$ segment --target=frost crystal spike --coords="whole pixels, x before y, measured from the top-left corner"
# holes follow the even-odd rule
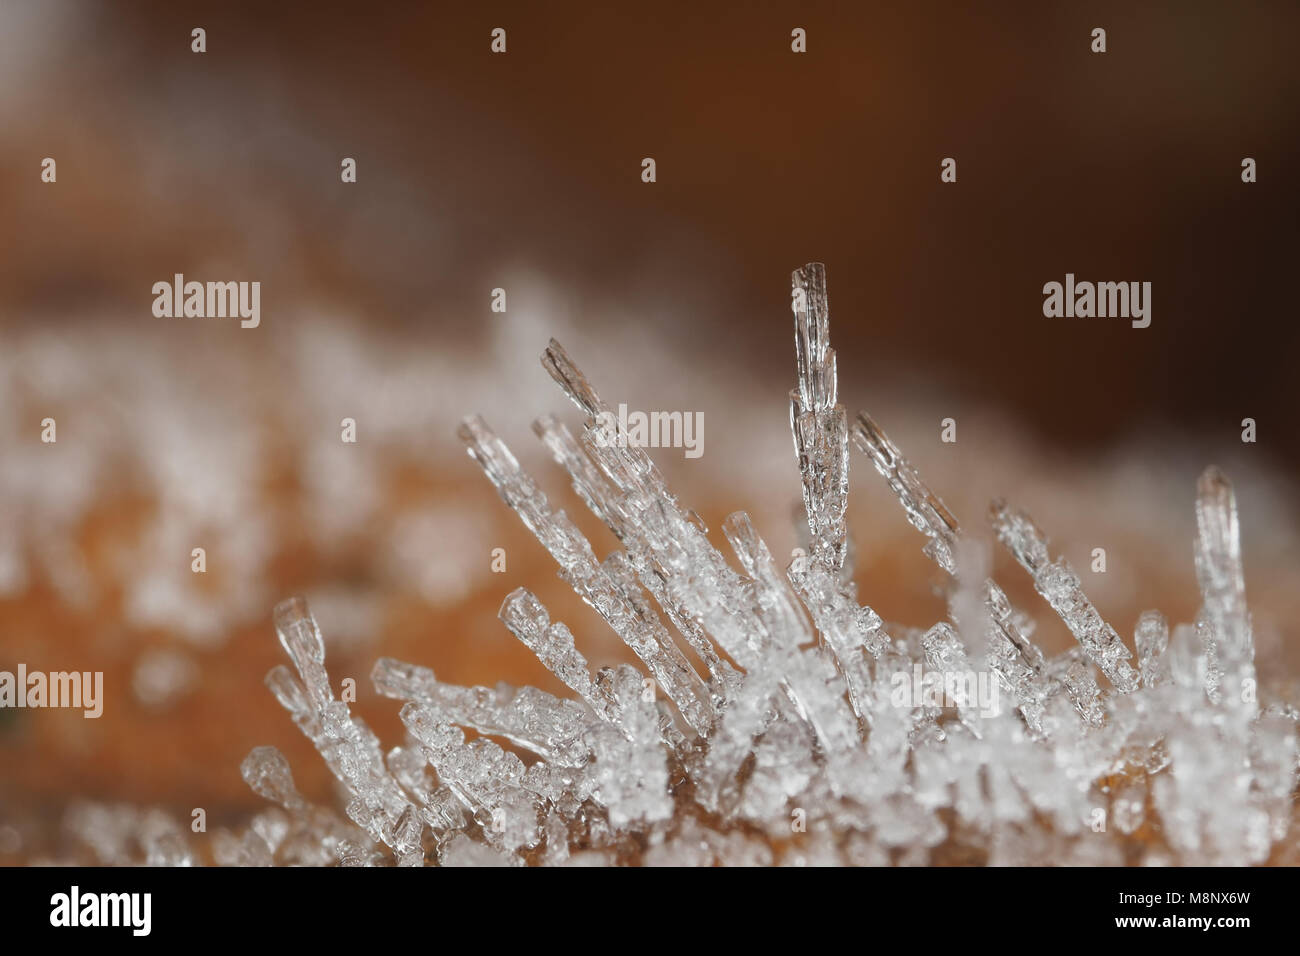
[[[1274,696],[1259,701],[1234,494],[1226,478],[1209,468],[1197,483],[1195,560],[1202,607],[1196,621],[1171,626],[1157,610],[1143,613],[1134,628],[1138,663],[1084,595],[1078,578],[1027,516],[995,501],[992,527],[1079,644],[1049,658],[1030,640],[1033,625],[989,574],[990,559],[865,412],[849,428],[838,390],[823,266],[810,263],[792,279],[797,382],[790,396],[791,426],[811,546],[782,569],[744,511],[728,515],[721,530],[735,558],[726,557],[560,345],[551,340],[541,362],[585,420],[573,433],[553,415],[537,419],[533,428],[579,498],[613,535],[605,558],[547,498],[481,418],[466,418],[459,435],[500,495],[555,559],[563,577],[641,662],[593,669],[572,632],[523,587],[505,595],[499,619],[569,691],[558,697],[531,687],[462,687],[441,681],[429,668],[381,657],[370,676],[378,694],[400,701],[405,740],[388,752],[331,689],[321,633],[301,599],[278,606],[274,625],[294,668],[276,667],[265,681],[347,791],[345,816],[304,799],[281,752],[256,747],[240,767],[248,786],[272,803],[243,833],[216,833],[213,856],[228,865],[480,865],[986,862],[991,864],[1256,863],[1274,860],[1295,824],[1298,709]],[[949,620],[926,627],[886,626],[859,600],[848,557],[848,448],[850,437],[891,489],[945,576]],[[88,808],[68,824],[105,861],[192,863],[182,831],[155,816],[137,819]],[[1114,825],[1100,833],[1088,825],[1100,808]]]

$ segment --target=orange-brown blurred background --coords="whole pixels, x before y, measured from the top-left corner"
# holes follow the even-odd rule
[[[794,375],[788,273],[810,259],[827,263],[842,401],[871,411],[972,530],[995,493],[1025,505],[1081,571],[1106,546],[1108,573],[1083,575],[1097,606],[1127,638],[1141,609],[1158,606],[1180,622],[1195,615],[1192,492],[1201,466],[1217,461],[1237,483],[1260,660],[1276,682],[1298,672],[1298,580],[1295,293],[1300,9],[1293,4],[739,4],[735,5],[47,3],[0,6],[0,440],[0,668],[104,670],[107,700],[99,722],[59,711],[0,713],[0,860],[24,857],[50,839],[43,826],[77,797],[160,805],[182,817],[202,805],[215,826],[261,804],[238,777],[238,760],[258,743],[284,748],[308,797],[330,799],[325,770],[260,683],[280,655],[268,622],[274,601],[304,591],[328,634],[331,675],[358,677],[360,710],[389,744],[401,733],[393,703],[374,699],[365,677],[376,655],[408,657],[457,682],[527,681],[561,689],[494,618],[502,596],[526,584],[570,625],[596,664],[629,658],[565,588],[454,441],[459,417],[481,410],[570,514],[582,510],[527,430],[535,414],[568,410],[535,359],[555,334],[613,403],[704,412],[705,455],[657,454],[672,483],[715,529],[730,510],[748,507],[776,552],[795,547],[798,482],[785,415]],[[861,596],[888,619],[925,627],[943,612],[920,541],[863,460],[855,457],[852,513]],[[178,272],[190,279],[261,281],[261,327],[241,330],[236,320],[154,318],[151,287]],[[1070,271],[1081,279],[1151,281],[1153,323],[1042,317],[1042,285]],[[1044,608],[1015,566],[998,555],[999,577],[1041,620]],[[1059,651],[1069,636],[1045,620],[1042,643]],[[358,445],[339,442],[342,418],[357,419]],[[958,420],[958,443],[939,442],[940,419]],[[209,572],[191,574],[191,548],[206,547]],[[489,52],[491,28],[507,29],[508,53]],[[58,443],[40,443],[43,417],[58,419]],[[958,183],[939,182],[942,158],[957,159]],[[340,183],[342,158],[357,159],[358,182]],[[490,573],[492,548],[507,549],[508,572]],[[790,52],[792,28],[807,30],[808,53]],[[1241,443],[1242,418],[1257,420],[1259,442]],[[42,158],[57,159],[57,183],[40,182]],[[1257,160],[1259,182],[1241,182],[1242,158]],[[192,28],[207,30],[207,53],[190,52]],[[1107,53],[1089,52],[1096,26],[1107,29]],[[656,159],[657,183],[640,181],[642,158]],[[584,518],[600,555],[614,542]],[[490,311],[492,289],[506,289],[508,312]]]

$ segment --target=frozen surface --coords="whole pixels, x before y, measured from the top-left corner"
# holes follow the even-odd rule
[[[371,676],[378,693],[400,701],[407,739],[388,753],[331,689],[319,632],[303,601],[286,601],[276,612],[276,629],[295,669],[273,669],[266,682],[349,794],[344,816],[305,803],[281,754],[256,748],[242,767],[247,782],[278,807],[242,836],[222,834],[221,863],[332,862],[348,865],[772,864],[981,862],[998,864],[1259,863],[1288,835],[1296,769],[1296,709],[1262,695],[1257,683],[1233,488],[1217,468],[1207,468],[1196,489],[1195,567],[1203,604],[1197,620],[1173,627],[1155,610],[1140,617],[1132,650],[1084,594],[1078,577],[1027,515],[998,500],[990,506],[991,532],[1032,578],[1040,606],[1017,609],[990,574],[991,561],[878,425],[864,413],[850,421],[839,403],[824,267],[812,263],[792,275],[797,387],[790,393],[791,423],[811,546],[780,565],[746,514],[735,512],[721,528],[732,554],[723,554],[695,514],[675,497],[647,452],[609,430],[609,407],[562,347],[552,340],[541,362],[586,419],[576,435],[550,415],[533,427],[581,500],[611,531],[614,547],[606,557],[553,505],[481,417],[466,418],[459,433],[473,459],[559,566],[561,575],[641,661],[593,672],[569,629],[523,587],[505,596],[501,621],[573,694],[562,699],[529,687],[461,687],[441,682],[429,668],[381,658]],[[922,631],[885,625],[854,586],[846,526],[851,443],[893,491],[947,584],[947,618]],[[1033,616],[1059,615],[1078,646],[1050,658],[1031,641]],[[159,859],[177,858],[179,851],[163,830],[150,837]]]

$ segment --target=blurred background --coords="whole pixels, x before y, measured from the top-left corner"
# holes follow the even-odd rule
[[[1143,608],[1191,621],[1198,605],[1192,556],[1194,480],[1213,461],[1236,482],[1261,674],[1280,689],[1300,675],[1295,291],[1300,8],[1293,4],[1000,5],[799,3],[594,5],[115,3],[0,3],[0,526],[0,670],[103,670],[106,704],[98,722],[71,711],[0,710],[0,863],[58,854],[65,814],[84,800],[160,807],[182,819],[203,806],[211,827],[239,820],[262,803],[239,779],[239,760],[259,743],[282,748],[309,799],[330,800],[329,774],[260,682],[280,657],[269,609],[291,593],[306,593],[326,634],[332,678],[357,678],[360,712],[388,744],[398,742],[397,706],[374,696],[366,676],[377,655],[402,656],[459,683],[526,682],[561,689],[495,618],[501,599],[517,585],[534,589],[597,666],[633,658],[568,590],[458,445],[460,417],[480,411],[605,555],[613,547],[542,454],[528,424],[543,411],[578,419],[536,361],[555,335],[613,404],[704,413],[704,454],[655,453],[672,484],[711,526],[744,507],[778,554],[799,545],[799,486],[786,415],[794,374],[788,274],[811,259],[826,262],[842,402],[871,411],[973,534],[984,535],[987,500],[1000,493],[1029,510],[1080,572],[1095,604],[1128,641]],[[851,512],[860,596],[887,620],[924,628],[944,614],[931,566],[889,492],[855,451]],[[1152,324],[1142,331],[1121,320],[1043,318],[1043,283],[1077,278],[1152,282]],[[153,317],[151,286],[178,273],[197,281],[261,281],[261,322]],[[1018,566],[996,553],[999,580],[1044,623],[1036,639],[1053,651],[1069,645]],[[939,182],[942,158],[957,159],[958,182]],[[507,30],[507,54],[489,52],[492,28]],[[1242,158],[1258,161],[1258,183],[1241,183]],[[790,52],[792,28],[807,30],[807,54]],[[340,182],[342,158],[357,160],[357,183]],[[357,421],[357,444],[339,441],[344,417]],[[57,419],[57,443],[40,442],[44,417]],[[1241,443],[1244,417],[1257,420],[1258,443]],[[1096,26],[1107,29],[1107,53],[1089,51]],[[957,443],[939,441],[945,417],[957,420]],[[190,572],[194,547],[206,549],[207,573]],[[491,573],[491,549],[506,549],[507,571]],[[57,183],[41,182],[43,158],[57,160]],[[1107,549],[1107,573],[1090,571],[1095,547]],[[656,159],[657,182],[641,182],[642,158]],[[193,28],[206,30],[206,53],[190,52]],[[491,312],[492,289],[506,290],[507,312]]]

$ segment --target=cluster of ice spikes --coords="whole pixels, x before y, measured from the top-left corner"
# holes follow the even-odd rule
[[[542,364],[587,419],[578,437],[549,415],[533,427],[586,506],[611,529],[620,546],[602,560],[563,511],[555,509],[483,420],[471,416],[459,430],[471,456],[555,560],[564,578],[642,662],[592,672],[568,628],[524,588],[505,598],[500,619],[573,693],[560,698],[533,688],[452,686],[424,667],[381,658],[371,674],[377,692],[401,701],[406,742],[388,752],[330,688],[320,632],[301,600],[277,607],[276,629],[297,673],[278,666],[266,681],[351,795],[346,819],[299,796],[284,758],[272,748],[255,749],[242,766],[250,786],[282,807],[217,845],[219,862],[348,864],[773,863],[1257,863],[1266,861],[1291,824],[1297,757],[1295,708],[1258,702],[1232,486],[1212,467],[1198,481],[1195,557],[1203,604],[1197,621],[1170,629],[1158,611],[1143,613],[1136,627],[1137,662],[1029,517],[998,500],[991,508],[993,530],[1079,644],[1050,658],[1031,642],[1032,622],[987,574],[988,560],[880,428],[863,413],[850,424],[838,395],[823,266],[812,263],[792,275],[798,383],[791,395],[791,421],[812,544],[783,570],[742,511],[729,516],[723,529],[740,570],[711,542],[698,516],[680,504],[647,454],[621,434],[608,407],[558,343],[551,341]],[[858,599],[847,563],[846,515],[850,441],[888,483],[948,580],[948,619],[924,631],[891,627]]]

